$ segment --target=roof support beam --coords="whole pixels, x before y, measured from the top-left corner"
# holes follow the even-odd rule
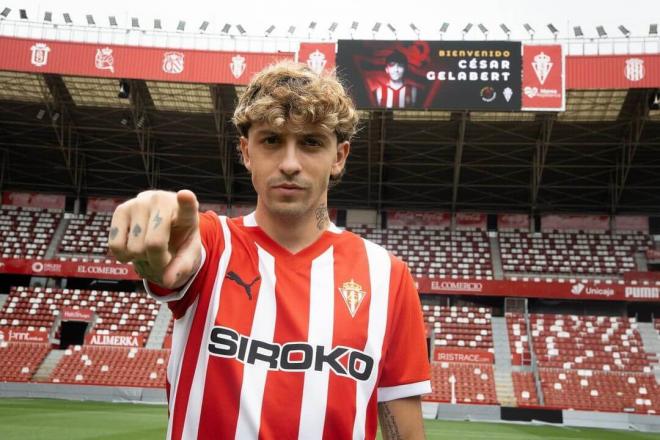
[[[55,133],[59,148],[62,154],[65,166],[70,177],[72,186],[75,191],[76,195],[80,195],[83,185],[85,166],[85,155],[79,151],[80,135],[74,120],[71,116],[72,112],[70,107],[74,105],[73,101],[61,77],[56,75],[44,74],[44,81],[46,89],[42,91],[44,104],[45,104],[50,122]]]
[[[451,211],[453,215],[456,211],[456,209],[460,179],[463,150],[468,119],[468,115],[466,111],[464,111],[458,114],[459,119],[458,130],[456,141],[456,147],[454,161],[453,178]]]
[[[229,144],[229,137],[227,131],[228,127],[227,120],[226,106],[222,97],[220,86],[211,84],[210,89],[213,105],[213,114],[217,140],[219,149],[221,170],[227,196],[227,202],[228,206],[232,206],[233,190],[232,192],[233,182],[233,164],[231,147]]]
[[[155,152],[155,148],[151,131],[151,122],[149,116],[149,109],[154,109],[154,104],[146,84],[142,81],[134,80],[130,80],[130,107],[133,131],[135,132],[141,157],[145,172],[145,177],[149,188],[154,189],[158,187],[159,168]]]
[[[620,154],[617,158],[613,179],[611,214],[616,214],[619,207],[622,196],[626,187],[627,180],[639,145],[644,127],[649,111],[649,102],[652,97],[653,91],[649,90],[641,96],[630,120],[626,127],[623,136]]]
[[[378,192],[377,201],[377,211],[380,212],[383,204],[383,189],[384,169],[386,138],[386,112],[374,112],[376,115],[378,124],[377,129],[379,130],[378,143],[379,152],[378,165],[378,181],[377,188]],[[390,119],[391,117],[391,111],[390,113]]]
[[[541,120],[541,124],[538,137],[536,141],[535,149],[532,162],[532,176],[530,188],[530,200],[531,210],[534,214],[537,208],[538,196],[541,186],[542,178],[546,163],[547,154],[550,147],[550,142],[554,121],[554,117],[546,117]]]

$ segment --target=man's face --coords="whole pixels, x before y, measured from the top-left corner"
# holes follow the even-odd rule
[[[247,138],[242,137],[240,141],[244,162],[251,174],[253,185],[259,197],[259,203],[263,205],[267,212],[279,216],[298,217],[311,212],[321,204],[327,202],[327,192],[330,175],[338,175],[342,170],[349,152],[349,142],[338,144],[335,134],[326,129],[312,126],[307,127],[300,133],[291,133],[285,128],[274,128],[264,123],[251,125]]]
[[[391,80],[396,81],[400,81],[405,73],[405,65],[395,62],[391,62],[386,65],[385,71],[389,76]]]

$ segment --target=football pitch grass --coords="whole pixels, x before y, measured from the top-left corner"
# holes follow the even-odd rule
[[[110,439],[135,440],[163,439],[166,433],[167,411],[165,406],[122,403],[85,402],[45,399],[0,399],[0,440],[55,440]],[[658,434],[595,429],[561,427],[542,425],[442,421],[428,421],[424,422],[428,440],[442,439],[491,440],[516,440],[539,439],[573,440],[658,439]]]

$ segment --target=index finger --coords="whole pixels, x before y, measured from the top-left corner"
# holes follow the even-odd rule
[[[131,221],[128,209],[121,205],[115,209],[111,222],[108,239],[108,247],[112,255],[119,261],[124,263],[128,262],[127,255],[127,243],[128,229]]]
[[[198,214],[199,204],[195,195],[192,191],[186,190],[179,190],[176,195],[178,207],[174,214],[174,217],[172,222],[172,226],[181,227],[193,227],[197,226],[198,220]]]

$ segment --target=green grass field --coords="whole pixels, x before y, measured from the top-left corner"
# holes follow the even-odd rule
[[[114,439],[131,440],[164,439],[166,431],[166,406],[102,403],[43,399],[0,399],[0,440],[51,440]],[[634,432],[527,425],[465,422],[425,421],[427,439],[506,440],[547,439],[566,440],[595,439],[599,440],[640,439],[659,439],[658,434],[647,434]]]

